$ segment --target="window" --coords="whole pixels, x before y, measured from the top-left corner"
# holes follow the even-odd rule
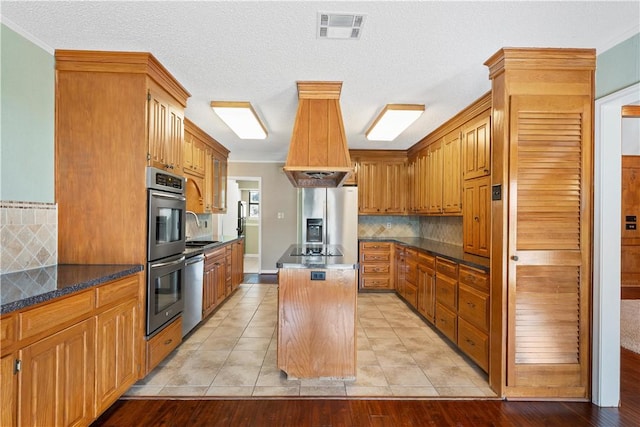
[[[257,191],[249,191],[249,217],[257,218],[259,215],[259,192]]]

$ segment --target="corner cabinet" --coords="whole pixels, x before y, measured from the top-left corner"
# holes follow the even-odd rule
[[[187,180],[187,209],[197,213],[226,213],[227,164],[229,151],[214,139],[189,120],[185,118],[185,142],[183,147],[184,165],[182,172]]]
[[[502,198],[492,201],[491,290],[491,361],[490,385],[507,398],[591,399],[591,327],[593,187],[593,115],[596,54],[595,49],[531,49],[503,48],[486,61],[492,83],[492,105],[495,119],[492,123],[492,185],[502,187]]]

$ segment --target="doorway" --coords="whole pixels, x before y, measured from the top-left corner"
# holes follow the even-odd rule
[[[228,177],[227,188],[227,199],[228,207],[227,212],[223,217],[223,229],[225,234],[234,234],[240,231],[245,237],[244,274],[259,274],[261,270],[261,226],[262,222],[261,207],[262,196],[261,187],[261,177]]]

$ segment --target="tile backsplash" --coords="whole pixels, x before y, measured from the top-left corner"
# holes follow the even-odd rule
[[[0,201],[0,273],[6,273],[48,266],[57,264],[57,205],[53,203],[43,203]]]
[[[364,216],[360,215],[358,222],[358,236],[363,238],[370,237],[420,237],[428,239],[461,246],[463,243],[463,238],[462,217],[411,216]]]

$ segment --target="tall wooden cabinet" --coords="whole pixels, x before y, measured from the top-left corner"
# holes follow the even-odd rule
[[[463,225],[463,244],[465,252],[474,254],[485,257],[490,257],[490,238],[491,214],[490,210],[491,196],[491,184],[490,177],[487,176],[479,178],[464,180]]]
[[[491,294],[491,386],[507,398],[562,398],[589,399],[591,391],[590,376],[590,327],[592,272],[591,262],[593,207],[593,122],[595,49],[528,49],[506,48],[499,51],[486,61],[492,82],[492,185],[502,193],[492,201]]]
[[[640,230],[637,223],[640,219],[640,155],[623,155],[622,160],[622,173],[621,246],[621,295],[623,299],[640,299]]]

